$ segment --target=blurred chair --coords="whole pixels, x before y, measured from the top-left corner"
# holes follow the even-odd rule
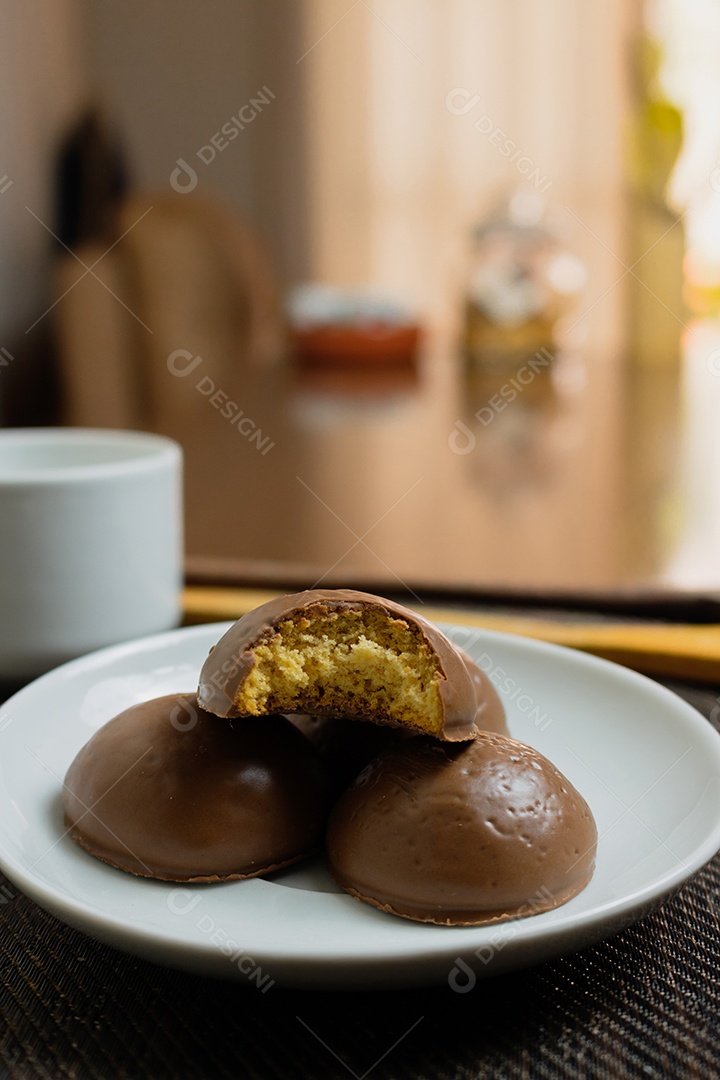
[[[109,224],[97,238],[85,238],[59,257],[55,274],[55,331],[64,398],[63,422],[73,425],[163,429],[205,407],[195,387],[200,378],[209,379],[231,397],[239,375],[251,368],[270,365],[280,356],[283,336],[278,293],[265,249],[249,226],[219,202],[194,194],[163,194],[125,197],[116,204]],[[189,378],[177,377],[186,361],[167,362],[179,349],[189,362],[200,356]]]

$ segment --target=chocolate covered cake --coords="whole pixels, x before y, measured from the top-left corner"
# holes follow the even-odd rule
[[[292,863],[321,847],[328,804],[325,775],[316,751],[304,736],[283,716],[270,716],[237,724],[212,716],[199,707],[194,694],[173,694],[130,707],[99,729],[78,753],[66,774],[63,796],[66,826],[73,840],[97,858],[137,875],[176,881],[208,882],[256,876]]]
[[[401,727],[446,741],[462,741],[475,738],[477,717],[488,708],[486,700],[479,701],[477,683],[462,655],[436,626],[403,606],[377,596],[351,590],[311,590],[274,599],[242,617],[221,639],[207,659],[200,674],[198,698],[202,707],[222,717],[259,715],[278,712],[350,717]]]
[[[414,920],[447,925],[479,925],[534,914],[560,906],[583,889],[593,874],[597,836],[595,821],[585,800],[551,762],[529,746],[499,734],[482,734],[473,742],[451,746],[425,738],[413,738],[379,756],[365,769],[334,807],[325,836],[329,870],[337,883],[350,894],[382,910]]]
[[[240,619],[218,642],[203,665],[197,694],[172,694],[129,708],[97,731],[77,755],[67,773],[63,798],[66,824],[72,840],[96,857],[133,874],[173,881],[213,882],[271,873],[321,848],[324,838],[330,874],[347,893],[390,914],[446,926],[483,925],[542,912],[564,904],[586,886],[593,872],[598,831],[586,801],[550,761],[532,748],[508,736],[503,706],[487,675],[436,626],[404,607],[375,595],[348,590],[313,590],[274,599]],[[337,799],[325,830],[330,801]]]

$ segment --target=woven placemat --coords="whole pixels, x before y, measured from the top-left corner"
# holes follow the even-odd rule
[[[166,969],[126,955],[70,929],[0,879],[0,1075],[24,1078],[178,1078],[370,1078],[374,1080],[453,1080],[527,1078],[716,1077],[720,1071],[720,855],[657,912],[600,945],[550,963],[478,983],[463,996],[448,988],[379,992],[302,992],[221,982]],[[707,716],[718,712],[714,694],[673,686]]]

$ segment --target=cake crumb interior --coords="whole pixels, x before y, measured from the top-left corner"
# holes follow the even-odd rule
[[[434,653],[419,630],[401,619],[388,616],[380,607],[344,608],[334,611],[318,605],[316,610],[308,608],[277,625],[252,648],[257,661],[239,689],[234,703],[243,715],[259,715],[276,712],[311,713],[354,716],[413,728],[437,735],[442,729],[442,706],[438,683],[443,678]]]

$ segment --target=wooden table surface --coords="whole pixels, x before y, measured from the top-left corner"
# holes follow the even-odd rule
[[[181,442],[186,456],[187,553],[313,566],[311,581],[339,585],[372,578],[387,590],[428,585],[616,593],[628,589],[717,590],[720,585],[720,449],[714,434],[720,384],[701,355],[686,354],[674,366],[642,367],[587,352],[563,356],[531,373],[517,360],[501,372],[466,374],[457,349],[443,337],[427,340],[418,372],[300,372],[291,366],[219,376],[207,359],[187,376],[171,380],[175,401],[158,427]]]

